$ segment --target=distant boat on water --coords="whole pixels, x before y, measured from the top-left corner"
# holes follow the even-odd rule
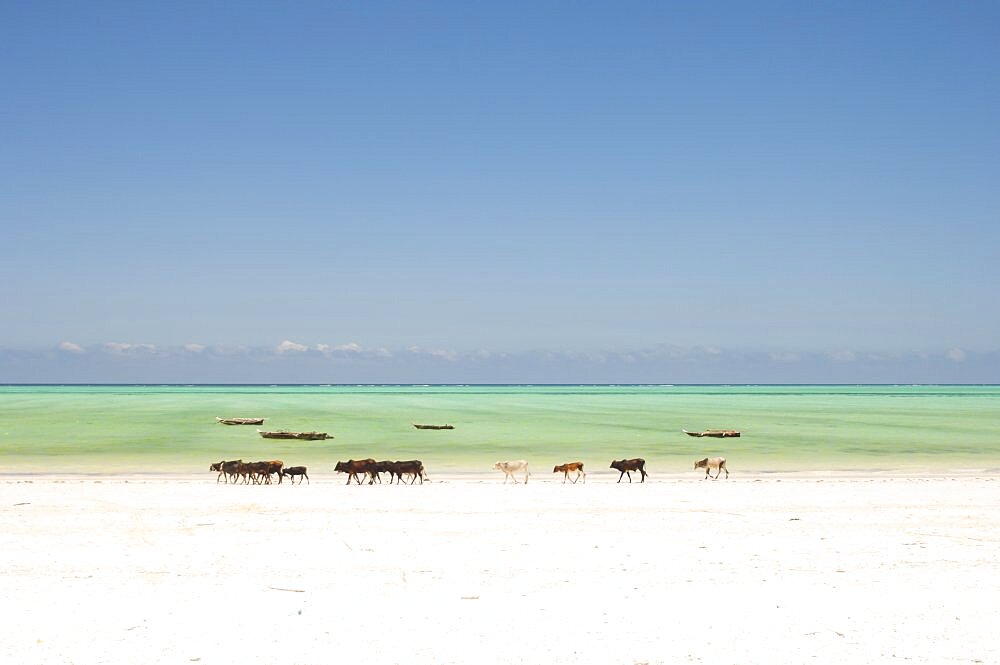
[[[257,429],[258,433],[264,438],[279,439],[317,440],[333,439],[334,437],[325,432],[291,432],[282,430],[276,431],[265,431]]]
[[[215,417],[218,423],[226,425],[260,425],[264,423],[265,418],[245,418],[241,417],[237,418],[223,418]]]
[[[454,426],[449,424],[440,425],[426,424],[419,424],[413,423],[413,426],[418,429],[435,430],[450,430],[454,429]]]
[[[721,438],[740,437],[741,433],[736,430],[711,429],[700,432],[694,432],[685,430],[681,430],[689,436],[698,437],[708,437]]]

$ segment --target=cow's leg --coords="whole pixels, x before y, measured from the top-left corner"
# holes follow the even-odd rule
[[[582,474],[583,480],[584,485],[586,481],[586,473],[581,470],[580,473]]]
[[[310,484],[308,475],[304,473],[305,479],[307,480],[307,484]],[[299,483],[300,485],[301,483],[301,477]]]
[[[620,475],[619,480],[616,482],[620,483],[621,479],[624,477],[625,473],[623,470]]]
[[[640,467],[641,478],[641,482],[643,482],[644,484],[645,479],[648,474],[645,472],[643,467]]]
[[[564,485],[568,477],[568,471],[564,471],[564,478],[563,483]],[[575,482],[574,480],[573,482]]]
[[[723,469],[725,471],[727,479],[729,477],[729,473],[728,470],[725,465],[722,465],[720,468],[720,473]]]
[[[710,474],[710,471],[708,467],[706,465],[706,474],[703,480],[708,478]]]

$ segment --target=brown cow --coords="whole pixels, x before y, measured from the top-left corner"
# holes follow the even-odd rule
[[[271,484],[271,474],[277,474],[279,479],[279,484],[281,483],[282,479],[281,471],[284,465],[283,460],[271,460],[266,462],[267,466],[267,470],[265,476],[265,483]]]
[[[610,467],[620,471],[619,483],[624,475],[628,475],[630,483],[632,482],[630,472],[636,470],[640,471],[642,479],[641,482],[644,482],[647,474],[644,469],[645,460],[640,458],[627,459],[612,461]]]
[[[403,480],[403,473],[412,476],[410,484],[414,484],[419,476],[421,485],[426,477],[423,465],[420,460],[410,460],[408,461],[398,461],[391,463],[391,472],[398,480],[398,484],[402,484]]]
[[[279,473],[279,484],[281,483],[280,478],[286,475],[290,477],[290,484],[295,484],[294,479],[295,476],[299,476],[299,484],[301,484],[302,476],[307,480],[307,484],[309,484],[309,478],[307,474],[307,466],[294,466],[292,467],[284,467]]]
[[[346,462],[338,461],[335,467],[335,471],[348,473],[348,480],[346,484],[350,484],[352,478],[358,481],[358,485],[362,484],[357,474],[361,474],[369,476],[369,485],[374,484],[374,477],[375,473],[374,468],[377,462],[373,459],[369,458],[364,460],[349,460]]]
[[[584,464],[581,462],[572,462],[554,466],[553,473],[563,472],[564,476],[563,485],[566,482],[569,472],[575,471],[577,474],[575,478],[572,482],[574,484],[579,480],[582,474],[584,484],[586,481],[586,474],[584,471]]]
[[[727,479],[729,474],[726,464],[726,458],[722,457],[713,457],[711,458],[705,458],[694,463],[694,469],[705,468],[706,474],[704,479],[709,477],[709,473],[712,468],[717,469],[717,473],[713,480],[718,478],[722,471],[725,471]]]
[[[241,465],[240,473],[244,478],[244,483],[262,484],[266,476],[269,482],[269,463],[265,461],[258,461],[256,462],[246,463]]]

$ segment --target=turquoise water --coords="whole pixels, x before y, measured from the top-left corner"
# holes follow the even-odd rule
[[[695,457],[724,454],[732,471],[1000,468],[1000,386],[0,386],[0,473],[63,472],[200,472],[217,459],[279,459],[321,470],[347,458],[422,459],[430,472],[485,472],[496,459],[526,458],[539,470],[563,461],[582,460],[592,469],[605,469],[612,458],[642,456],[651,472],[686,472]],[[214,417],[267,417],[265,429],[329,431],[336,439],[310,442],[261,439],[253,426],[222,426]],[[733,428],[743,432],[741,439],[697,439],[682,434],[681,429]],[[429,431],[413,429],[411,423],[453,423],[455,430]]]

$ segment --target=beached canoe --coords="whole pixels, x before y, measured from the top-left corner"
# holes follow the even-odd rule
[[[216,419],[220,424],[229,425],[260,425],[264,423],[265,418],[222,418],[216,417]]]
[[[281,439],[316,440],[334,439],[334,437],[324,432],[303,432],[275,431],[265,431],[257,429],[258,433],[264,438]]]
[[[698,437],[708,437],[721,438],[740,437],[741,435],[740,431],[732,430],[711,429],[700,432],[694,432],[685,430],[681,430],[689,436]]]
[[[435,430],[449,430],[454,429],[454,426],[449,424],[442,425],[420,424],[415,424],[414,422],[413,426],[418,429]]]

